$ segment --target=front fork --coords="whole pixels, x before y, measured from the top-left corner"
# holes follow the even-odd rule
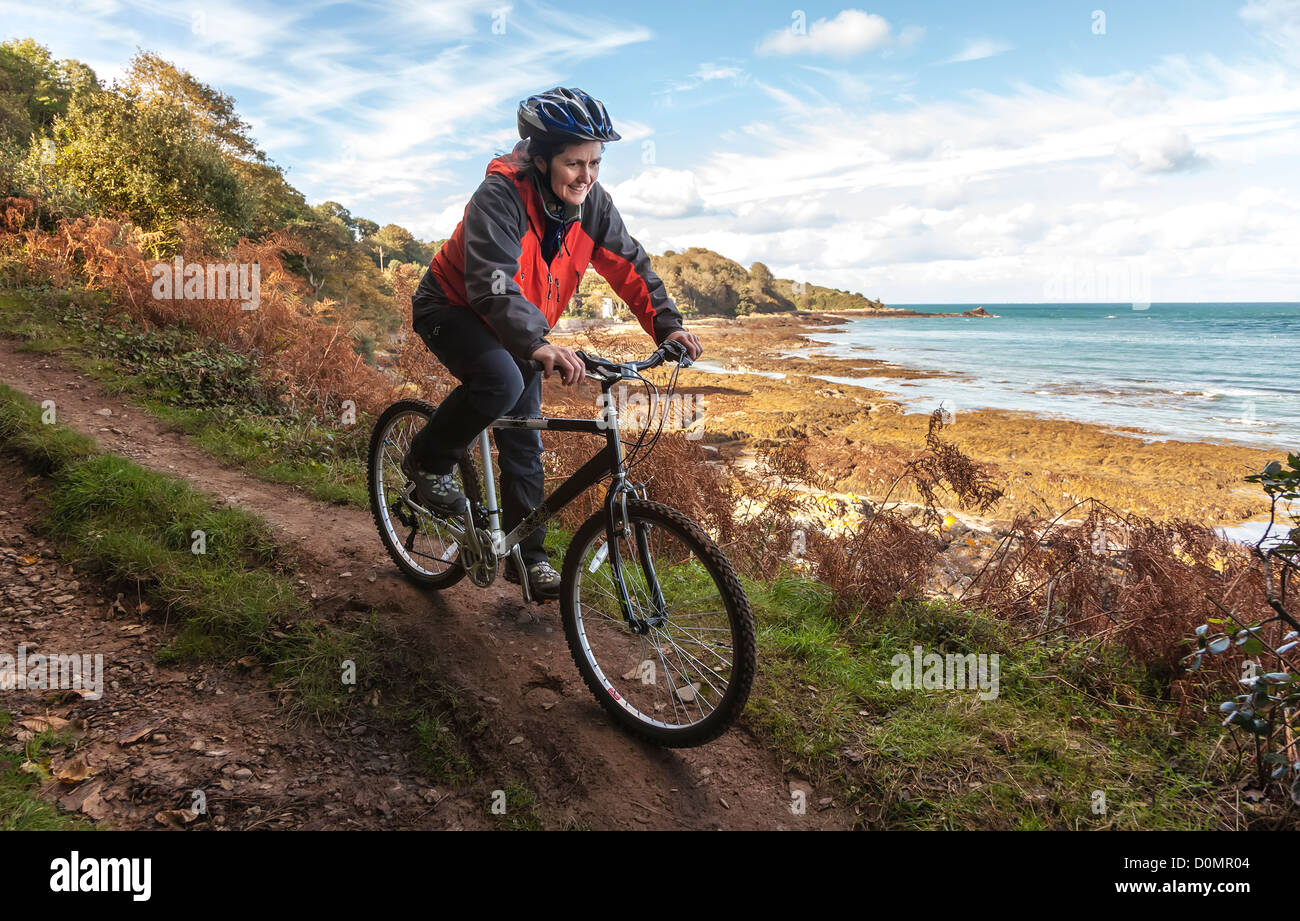
[[[648,633],[651,627],[661,626],[666,618],[666,606],[650,552],[647,526],[643,523],[631,525],[626,505],[629,494],[645,499],[645,487],[628,483],[620,470],[607,493],[604,505],[606,516],[607,545],[609,549],[609,560],[625,619],[634,632],[641,635]],[[635,540],[637,557],[649,591],[652,608],[650,615],[644,618],[636,616],[623,575],[623,562],[618,539],[625,536]]]

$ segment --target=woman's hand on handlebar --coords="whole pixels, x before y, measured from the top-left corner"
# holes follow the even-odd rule
[[[686,348],[689,358],[693,361],[697,359],[702,353],[702,346],[697,336],[683,329],[674,332],[667,336],[664,341],[673,340],[678,341]]]
[[[543,376],[548,379],[552,371],[559,373],[564,386],[575,387],[583,381],[585,376],[585,366],[572,349],[548,344],[537,349],[530,357],[543,366]]]

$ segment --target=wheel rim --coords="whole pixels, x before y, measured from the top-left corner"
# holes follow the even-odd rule
[[[416,410],[393,416],[381,437],[376,460],[374,489],[377,497],[383,527],[393,548],[414,571],[426,577],[435,578],[458,566],[459,547],[453,535],[441,525],[438,519],[404,510],[414,519],[410,527],[396,516],[394,507],[400,503],[402,494],[409,481],[400,466],[413,438],[428,421],[428,417]],[[457,483],[464,489],[458,468],[455,472]]]
[[[641,636],[627,626],[614,582],[605,534],[599,532],[583,549],[571,590],[579,644],[600,685],[618,706],[643,724],[669,730],[682,730],[699,725],[722,707],[735,669],[735,640],[723,588],[681,534],[635,517],[632,525],[646,525],[649,549],[663,597],[662,611],[654,598],[635,543],[622,536],[618,541],[624,579],[635,616],[659,623]]]

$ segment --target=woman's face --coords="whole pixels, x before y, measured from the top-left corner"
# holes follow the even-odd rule
[[[588,141],[569,145],[564,151],[552,158],[549,169],[549,178],[553,192],[561,199],[570,205],[579,205],[584,201],[592,185],[597,179],[603,144],[598,141]],[[545,162],[538,156],[535,161],[539,169],[546,169]]]

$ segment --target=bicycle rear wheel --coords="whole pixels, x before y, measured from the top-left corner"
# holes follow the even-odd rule
[[[741,713],[749,696],[756,668],[755,633],[750,606],[727,558],[697,525],[679,512],[659,503],[629,498],[626,507],[633,534],[616,537],[623,578],[635,617],[649,622],[645,633],[636,632],[626,623],[612,566],[603,510],[590,517],[577,532],[565,557],[561,598],[564,629],[575,664],[598,701],[625,730],[661,745],[678,748],[703,744],[723,733]]]
[[[400,497],[409,482],[400,466],[413,438],[429,420],[436,409],[435,405],[419,399],[403,399],[389,406],[380,417],[373,430],[368,457],[368,488],[372,514],[388,553],[406,577],[414,582],[437,589],[450,587],[462,579],[466,572],[459,560],[459,544],[439,518],[419,515],[405,506]],[[479,481],[476,469],[470,460],[462,460],[457,467],[457,478],[463,492],[475,503],[479,494]]]

